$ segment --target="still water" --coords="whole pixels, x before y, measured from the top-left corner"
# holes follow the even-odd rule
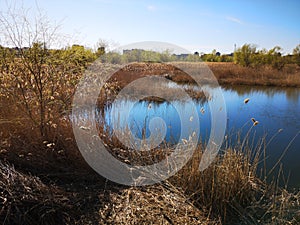
[[[266,143],[267,168],[270,170],[281,158],[281,160],[276,169],[278,171],[279,165],[282,164],[284,170],[284,174],[290,188],[300,188],[300,89],[294,88],[260,87],[240,86],[223,86],[222,90],[226,105],[227,116],[226,127],[226,134],[223,149],[226,143],[234,146],[238,135],[242,139],[247,136],[254,148],[260,140],[265,137]],[[213,101],[213,98],[205,101],[188,100],[156,103],[145,101],[135,101],[118,99],[109,107],[105,109],[105,121],[111,129],[129,129],[137,139],[148,138],[151,134],[149,126],[158,126],[165,142],[172,144],[176,144],[183,138],[187,139],[193,131],[198,129],[199,133],[199,139],[202,143],[206,143],[210,135],[211,121],[211,115],[208,101]],[[260,123],[254,127],[251,118],[255,118]],[[195,122],[194,117],[199,118],[199,125]],[[247,104],[243,103],[246,98],[250,99]],[[188,126],[188,129],[183,129],[183,126]],[[125,113],[128,119],[123,118]],[[181,123],[182,120],[189,122]],[[130,106],[130,113],[127,112]],[[197,115],[190,114],[192,113],[197,113]]]

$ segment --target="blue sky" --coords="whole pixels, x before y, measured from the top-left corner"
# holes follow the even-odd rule
[[[230,1],[212,1],[154,0],[150,1],[146,0],[53,0],[24,0],[19,2],[23,2],[24,8],[35,10],[37,5],[52,19],[62,24],[61,32],[74,36],[77,43],[92,47],[100,39],[111,40],[121,45],[144,41],[162,41],[178,45],[191,51],[210,52],[214,49],[223,53],[229,53],[233,51],[235,43],[238,47],[246,43],[256,44],[260,48],[265,48],[269,49],[277,45],[282,47],[284,53],[291,53],[294,47],[300,43],[300,0],[281,1],[277,0]],[[5,11],[6,0],[0,0],[0,9]]]

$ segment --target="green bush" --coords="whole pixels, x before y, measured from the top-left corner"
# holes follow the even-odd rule
[[[293,59],[294,63],[295,63],[300,66],[300,44],[298,44],[293,51]]]
[[[247,67],[252,66],[254,67],[264,65],[271,65],[272,67],[276,69],[281,70],[288,61],[285,57],[283,57],[281,53],[282,49],[281,47],[277,46],[269,50],[263,49],[259,51],[258,52],[256,48],[254,45],[246,44],[239,48],[237,49],[234,54],[234,62],[243,66]]]
[[[234,62],[243,66],[247,66],[246,67],[250,66],[252,62],[253,62],[256,57],[255,56],[256,52],[256,48],[254,45],[248,44],[244,44],[242,47],[237,49],[234,54]]]

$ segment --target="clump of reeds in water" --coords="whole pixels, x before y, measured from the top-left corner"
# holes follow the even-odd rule
[[[267,170],[266,165],[260,165],[267,160],[266,151],[266,138],[264,137],[253,146],[250,133],[259,123],[256,119],[251,118],[252,125],[249,129],[245,137],[241,137],[241,131],[237,132],[235,139],[235,144],[229,146],[230,141],[228,138],[212,164],[205,171],[199,171],[199,166],[205,147],[204,143],[199,145],[190,161],[173,177],[169,179],[172,184],[183,190],[189,200],[198,208],[204,209],[213,218],[221,218],[223,224],[300,224],[300,192],[291,193],[285,189],[278,186],[278,179],[268,183],[266,176],[260,177],[258,170],[259,167],[263,167],[264,173],[267,174]],[[248,98],[244,102],[246,105],[250,99]]]

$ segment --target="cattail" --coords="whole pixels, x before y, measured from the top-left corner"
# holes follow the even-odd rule
[[[200,110],[200,111],[203,115],[205,113],[205,109],[202,107]]]
[[[88,127],[80,126],[80,130],[81,129],[86,131],[91,129]]]
[[[248,98],[244,99],[244,103],[247,104],[250,100],[251,99]]]
[[[188,142],[188,140],[184,139],[182,139],[183,144],[187,144]]]
[[[46,145],[49,149],[50,148],[54,146],[56,144],[54,143],[50,143]]]
[[[252,122],[253,122],[253,126],[255,126],[259,124],[259,121],[255,120],[255,118],[251,118]]]

